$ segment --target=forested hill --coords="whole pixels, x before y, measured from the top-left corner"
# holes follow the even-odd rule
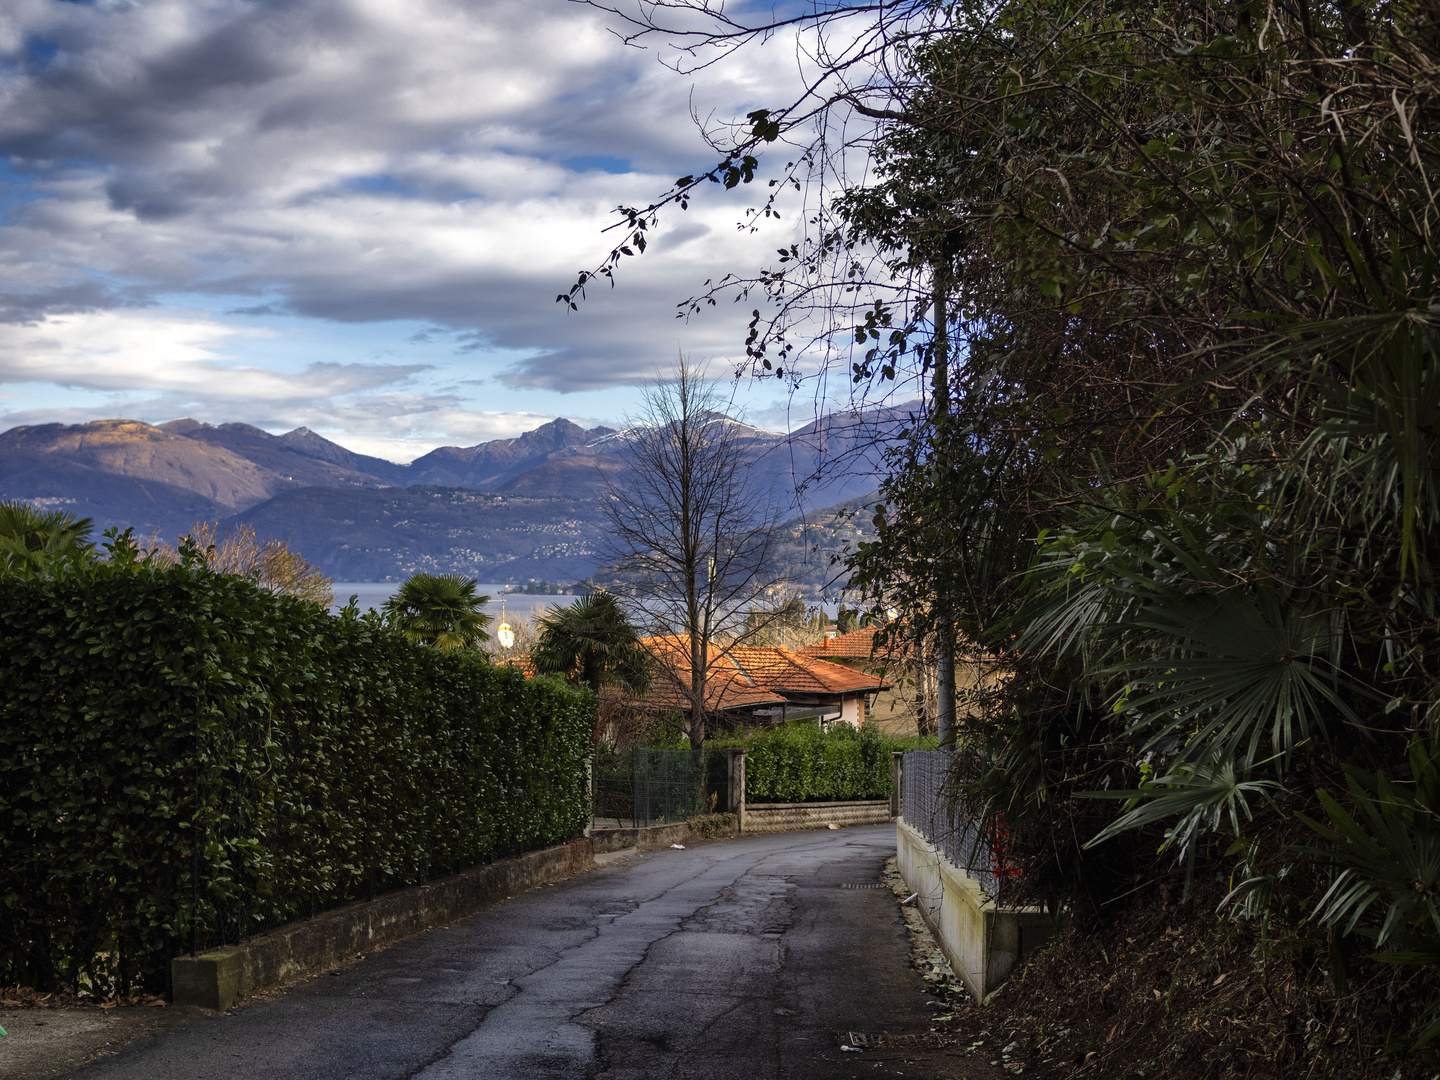
[[[414,572],[461,572],[484,581],[580,581],[596,573],[606,524],[599,499],[425,486],[376,490],[306,488],[289,491],[233,519],[253,524],[262,536],[284,536],[333,580],[399,580]],[[849,513],[863,499],[810,512],[783,525],[776,555],[794,583],[811,591],[824,588],[837,571],[832,556],[873,532],[867,515]]]
[[[244,423],[209,425],[186,419],[157,426],[129,419],[19,427],[0,433],[0,499],[19,499],[95,519],[98,530],[114,525],[171,539],[199,521],[249,521],[264,535],[285,539],[336,579],[372,580],[403,576],[415,570],[466,572],[489,580],[576,580],[592,574],[603,520],[598,498],[625,467],[617,432],[605,427],[586,429],[561,418],[515,438],[434,450],[406,466],[355,453],[303,427],[278,436]],[[787,435],[746,427],[742,441],[754,482],[770,490],[783,515],[824,526],[807,543],[834,546],[830,515],[815,510],[864,496],[876,489],[886,440],[905,415],[899,410],[828,416]],[[785,550],[806,578],[825,577],[800,540],[791,538]]]

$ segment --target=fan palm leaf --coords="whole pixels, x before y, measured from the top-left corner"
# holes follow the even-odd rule
[[[479,609],[489,600],[488,595],[476,595],[477,581],[457,574],[437,575],[418,573],[411,576],[383,606],[382,612],[388,621],[408,638],[443,650],[476,648],[490,637],[484,629],[492,617]]]
[[[632,693],[642,694],[649,685],[650,673],[638,633],[626,616],[613,594],[596,591],[567,606],[554,609],[539,620],[540,639],[530,658],[537,670],[582,683],[598,692],[602,685],[618,685]]]
[[[77,518],[62,511],[43,511],[17,501],[0,502],[0,572],[28,574],[41,573],[59,566],[83,561],[93,554],[93,519]]]

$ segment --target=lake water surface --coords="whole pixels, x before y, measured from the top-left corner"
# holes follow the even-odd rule
[[[352,594],[358,595],[357,604],[362,612],[372,608],[379,609],[400,587],[403,582],[345,582],[337,581],[332,583],[335,599],[330,611],[337,612],[345,605]],[[536,610],[556,605],[566,605],[579,598],[572,595],[529,595],[516,593],[504,596],[504,612],[507,617],[531,617]],[[496,624],[501,621],[503,584],[481,584],[477,585],[477,593],[491,598],[482,610],[493,617]]]

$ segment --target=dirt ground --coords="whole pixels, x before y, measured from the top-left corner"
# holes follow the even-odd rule
[[[0,1027],[7,1033],[0,1040],[0,1080],[46,1080],[65,1075],[145,1035],[181,1023],[203,1011],[167,1006],[163,1000],[147,997],[102,1006],[53,995],[39,995],[27,990],[0,991]]]
[[[1440,1080],[1440,1054],[1411,1050],[1414,1004],[1421,996],[1404,971],[1352,957],[1338,993],[1322,938],[1289,928],[1237,922],[1216,913],[1223,887],[1199,888],[1182,902],[1179,883],[1151,882],[1129,909],[1106,926],[1083,932],[1073,924],[1032,957],[983,1006],[977,1005],[954,976],[916,911],[905,908],[914,964],[933,987],[937,1006],[932,1038],[965,1061],[986,1062],[1010,1073],[1052,1080],[1232,1080]],[[891,863],[884,879],[901,898],[907,891]]]

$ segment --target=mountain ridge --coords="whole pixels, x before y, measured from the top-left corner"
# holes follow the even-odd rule
[[[18,499],[96,519],[97,530],[114,525],[170,539],[201,521],[251,522],[266,535],[287,540],[328,572],[353,581],[392,576],[409,568],[476,570],[511,565],[520,578],[584,577],[603,519],[601,503],[610,486],[624,482],[623,432],[604,426],[586,429],[562,417],[517,436],[464,447],[442,446],[405,465],[357,454],[302,426],[277,436],[241,421],[214,425],[184,418],[157,425],[125,419],[15,427],[0,433],[0,499]],[[903,421],[897,409],[825,416],[788,435],[758,429],[718,413],[714,418],[746,427],[740,439],[750,474],[788,516],[872,493],[883,466],[883,444]],[[466,521],[466,514],[500,514],[505,526]],[[478,491],[500,501],[471,499]],[[830,460],[843,462],[843,468],[825,469]],[[427,513],[443,503],[452,509]]]

